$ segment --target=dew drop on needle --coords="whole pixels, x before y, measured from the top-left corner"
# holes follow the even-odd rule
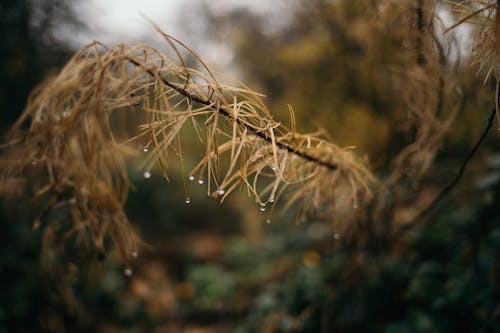
[[[133,274],[133,270],[129,267],[128,267],[124,269],[123,272],[124,276],[128,277],[132,277]]]
[[[151,178],[151,173],[148,171],[144,172],[144,175],[143,175],[145,179],[147,179]]]
[[[195,177],[191,175],[187,178],[191,181],[194,181]]]
[[[190,204],[191,200],[190,197],[186,197],[185,199],[185,203],[188,204]]]
[[[266,211],[266,207],[264,206],[262,206],[259,208],[261,212],[265,212]]]
[[[198,184],[202,185],[204,182],[204,180],[202,179],[198,179]]]

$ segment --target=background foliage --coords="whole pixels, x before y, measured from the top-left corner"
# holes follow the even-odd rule
[[[114,253],[105,258],[54,258],[50,251],[40,251],[40,235],[32,230],[29,197],[14,204],[5,200],[1,213],[0,290],[0,332],[90,332],[234,332],[438,332],[471,331],[492,332],[500,330],[500,232],[498,202],[500,175],[497,134],[491,132],[459,186],[426,220],[401,233],[392,231],[425,207],[439,189],[451,179],[485,125],[490,110],[494,105],[494,84],[483,84],[484,75],[463,59],[446,78],[453,87],[460,90],[458,112],[431,167],[417,182],[407,173],[395,193],[390,213],[377,215],[376,225],[391,225],[375,232],[353,208],[354,223],[360,223],[354,234],[346,233],[312,213],[297,221],[293,210],[274,215],[270,225],[247,197],[234,197],[221,206],[205,198],[202,190],[194,189],[191,206],[185,206],[180,180],[164,185],[155,169],[150,180],[143,177],[136,164],[129,165],[132,181],[138,189],[129,195],[126,212],[151,247],[142,251],[132,265],[132,277],[123,276],[124,266]],[[385,177],[393,172],[392,156],[417,136],[417,128],[401,92],[393,90],[400,71],[417,65],[412,36],[405,30],[413,12],[400,11],[396,5],[392,22],[373,15],[374,5],[394,6],[392,1],[298,1],[286,26],[270,31],[262,23],[262,18],[243,10],[224,14],[205,12],[210,36],[219,36],[234,49],[234,63],[243,81],[265,93],[270,110],[285,110],[286,103],[293,105],[301,128],[324,127],[336,143],[357,146],[359,154],[366,154],[379,175]],[[7,128],[22,110],[28,93],[40,79],[66,60],[69,52],[40,29],[30,25],[30,3],[15,0],[1,4],[3,43],[0,64],[2,69],[1,82],[2,129]],[[73,17],[63,2],[46,1],[47,17]]]

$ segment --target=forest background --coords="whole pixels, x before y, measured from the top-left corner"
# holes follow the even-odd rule
[[[498,202],[500,175],[496,121],[475,153],[459,183],[431,211],[426,209],[459,171],[473,146],[484,132],[495,105],[495,71],[480,46],[489,47],[482,22],[495,19],[494,4],[462,32],[445,31],[476,5],[474,1],[455,7],[458,2],[394,1],[316,1],[291,1],[286,23],[270,27],[265,18],[243,8],[221,13],[200,4],[199,11],[187,13],[204,24],[199,38],[213,40],[232,50],[231,74],[265,96],[264,102],[279,121],[289,122],[289,104],[294,108],[297,126],[303,132],[322,128],[330,140],[341,146],[355,146],[354,154],[368,163],[383,186],[375,192],[376,199],[364,207],[342,200],[347,215],[325,216],[320,209],[304,212],[300,204],[282,210],[280,204],[264,213],[244,191],[236,193],[221,205],[196,184],[190,184],[190,205],[185,204],[182,169],[171,169],[171,183],[164,182],[157,166],[146,178],[138,157],[129,162],[129,174],[135,189],[129,195],[124,211],[148,246],[138,252],[135,260],[126,264],[113,250],[106,254],[69,249],[59,256],[43,246],[43,232],[32,230],[33,213],[31,197],[2,202],[0,244],[0,332],[176,332],[403,332],[500,331],[500,232]],[[24,108],[30,91],[42,80],[56,73],[75,51],[53,35],[53,25],[62,21],[78,29],[86,29],[71,6],[63,1],[43,1],[39,7],[28,1],[8,1],[0,4],[2,41],[0,90],[1,128],[4,137]],[[196,148],[183,149],[186,165],[196,164]],[[191,45],[202,58],[204,52]],[[466,32],[470,44],[463,45]]]

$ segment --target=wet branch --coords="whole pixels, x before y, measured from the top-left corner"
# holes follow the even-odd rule
[[[409,225],[412,225],[419,220],[423,218],[431,212],[446,196],[460,181],[465,171],[468,164],[475,154],[485,139],[488,133],[492,126],[496,110],[493,108],[489,117],[487,125],[478,140],[473,147],[464,160],[456,176],[447,186],[443,188],[433,201],[422,211],[413,220]]]
[[[144,67],[140,62],[128,57],[128,61],[135,66],[143,68],[151,77],[161,79],[162,83],[184,96],[197,103],[210,107],[214,112],[218,112],[222,115],[228,118],[233,119],[233,118],[227,108],[223,106],[215,106],[211,100],[202,98],[200,96],[190,93],[184,88],[163,78],[155,69]],[[335,170],[338,169],[338,165],[334,163],[328,162],[299,150],[297,148],[281,142],[275,141],[276,146],[289,152],[306,160],[327,168],[331,170]],[[271,137],[265,132],[263,132],[258,128],[249,124],[243,123],[240,119],[236,119],[236,122],[240,125],[244,127],[250,132],[270,143],[272,143]]]

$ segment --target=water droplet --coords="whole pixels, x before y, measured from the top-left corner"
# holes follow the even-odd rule
[[[270,218],[267,218],[266,221],[267,224],[270,224],[271,222]]]
[[[190,197],[186,197],[185,199],[185,203],[188,204],[190,204],[191,200]]]
[[[138,252],[137,251],[133,251],[132,253],[131,251],[131,256],[134,258],[138,258]]]
[[[149,147],[147,146],[145,146],[143,150],[145,151],[143,152],[148,152],[149,151]]]
[[[274,203],[274,199],[272,196],[270,199],[269,197],[269,202],[272,203]]]
[[[198,179],[198,184],[202,185],[204,182],[204,180],[202,179]]]
[[[261,206],[260,209],[261,212],[265,212],[266,211],[266,207],[265,206]]]
[[[145,171],[143,176],[145,176],[143,177],[147,179],[151,178],[151,173],[149,171]]]
[[[225,190],[221,188],[221,189],[218,190],[218,194],[220,195],[224,195],[225,194]]]
[[[188,179],[191,181],[194,181],[195,177],[191,175],[190,175]]]
[[[272,171],[276,171],[277,170],[275,166],[273,166],[271,167]]]
[[[129,267],[128,267],[123,270],[123,274],[127,277],[132,277],[133,273],[133,270]]]

